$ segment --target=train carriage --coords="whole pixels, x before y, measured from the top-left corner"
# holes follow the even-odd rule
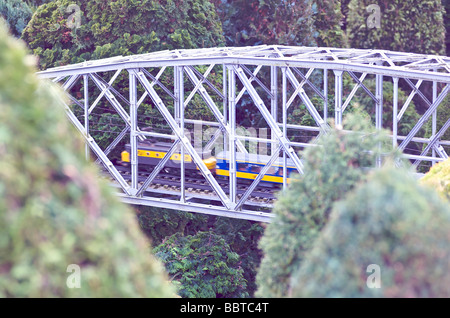
[[[269,162],[271,158],[270,156],[254,154],[248,154],[237,152],[236,155],[236,167],[237,165],[236,177],[239,179],[254,180],[265,165]],[[284,158],[278,158],[263,177],[261,182],[281,184],[283,183],[283,172]],[[216,155],[217,164],[216,167],[216,175],[221,176],[229,176],[229,161],[230,156],[229,152],[225,151]],[[289,184],[290,180],[291,174],[297,172],[297,170],[292,161],[288,157],[286,166],[287,176],[287,181]]]

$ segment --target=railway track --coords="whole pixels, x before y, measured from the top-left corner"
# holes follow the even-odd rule
[[[180,195],[181,191],[181,184],[180,177],[161,171],[145,191],[154,193],[172,195]],[[215,192],[206,180],[200,175],[196,176],[190,175],[185,177],[185,195],[200,199],[213,200],[218,199]],[[260,183],[248,198],[246,204],[262,206],[263,207],[271,207],[274,202],[276,192],[280,189],[264,183]],[[237,199],[239,200],[246,191],[250,183],[245,180],[238,180],[237,189]],[[124,166],[115,166],[126,182],[131,180],[131,173],[129,169]],[[229,184],[228,179],[216,178],[219,184],[227,195],[229,192]],[[151,172],[138,171],[138,183],[140,187],[148,177]],[[104,176],[112,181],[115,181],[103,168]]]

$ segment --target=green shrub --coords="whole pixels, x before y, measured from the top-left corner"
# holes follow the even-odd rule
[[[57,88],[46,82],[38,80],[36,76],[35,59],[27,55],[24,44],[11,38],[0,21],[0,153],[0,236],[0,297],[169,297],[174,295],[168,285],[163,266],[148,252],[148,242],[140,231],[134,215],[113,194],[109,186],[99,178],[98,170],[84,159],[84,145],[78,133],[69,124],[60,105]],[[68,288],[67,282],[71,273],[66,270],[72,263],[80,267],[80,288]]]
[[[266,297],[282,297],[287,296],[292,273],[299,267],[303,260],[307,251],[311,249],[322,228],[326,224],[334,202],[340,200],[361,181],[366,179],[368,173],[367,168],[374,167],[376,155],[385,147],[378,147],[385,140],[384,133],[376,132],[370,125],[367,120],[357,116],[348,116],[344,128],[359,132],[349,134],[342,130],[335,129],[320,138],[318,143],[321,147],[310,147],[302,155],[304,162],[304,175],[295,178],[285,192],[281,193],[273,209],[275,217],[267,227],[260,244],[264,254],[257,277],[257,296]]]
[[[359,186],[343,201],[337,204],[331,215],[330,220],[301,266],[293,276],[291,297],[450,297],[450,291],[450,251],[448,247],[450,243],[450,205],[440,199],[434,190],[421,187],[409,171],[392,167],[386,167],[373,173],[369,181]],[[373,284],[379,282],[378,289]]]
[[[239,255],[231,251],[229,246],[222,237],[211,232],[199,232],[193,236],[182,236],[179,232],[173,235],[153,250],[155,254],[165,265],[174,285],[178,287],[178,294],[184,298],[236,298],[247,297],[246,286],[246,282],[243,276],[243,271],[240,265]]]
[[[444,199],[450,200],[450,159],[436,164],[431,168],[429,172],[425,174],[425,175],[421,180],[422,184],[430,186],[436,190]]]

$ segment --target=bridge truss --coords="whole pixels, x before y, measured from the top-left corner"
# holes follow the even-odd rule
[[[450,88],[450,58],[446,57],[376,50],[273,46],[238,47],[164,51],[139,55],[98,60],[54,68],[39,72],[39,76],[60,83],[69,99],[62,101],[69,119],[84,137],[87,145],[87,155],[95,154],[97,163],[101,164],[123,202],[265,222],[270,222],[273,200],[265,198],[259,187],[264,176],[276,161],[283,164],[283,187],[287,187],[286,168],[288,160],[299,173],[303,173],[303,164],[298,152],[306,147],[315,146],[315,141],[330,129],[330,124],[341,125],[344,112],[350,111],[357,92],[364,94],[372,104],[373,122],[378,129],[387,128],[391,130],[392,145],[401,149],[416,166],[426,162],[434,163],[447,159],[450,142],[442,139],[450,124],[450,118],[445,118],[443,102]],[[264,152],[271,158],[254,180],[242,187],[236,177],[237,171],[236,157],[238,153],[248,153],[256,150]],[[157,166],[143,175],[138,160],[138,144],[147,139],[171,141],[170,149]],[[179,175],[169,183],[164,184],[158,179],[172,154],[189,155],[199,169],[202,188],[196,188],[190,180],[183,160],[180,161]],[[201,155],[217,146],[226,151],[230,162],[229,173],[224,183],[206,167]],[[412,127],[403,127],[402,123],[414,100],[426,105],[426,111],[416,119]],[[121,151],[125,142],[130,144],[131,168],[124,175],[113,154]],[[253,126],[240,131],[240,121],[250,116],[262,118],[257,131]],[[392,101],[382,97],[387,84],[392,86]],[[419,136],[425,125],[431,126],[431,137]],[[102,137],[108,131],[115,133],[114,137],[105,141]],[[207,118],[201,118],[197,109],[200,104]],[[150,129],[146,126],[153,120],[160,121]]]

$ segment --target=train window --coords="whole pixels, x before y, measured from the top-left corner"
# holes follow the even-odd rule
[[[156,153],[156,157],[159,157],[161,155],[158,153]]]
[[[270,167],[268,171],[267,170],[267,174],[273,175],[277,174],[279,169],[278,167],[272,167],[274,166]]]
[[[238,171],[247,171],[248,169],[248,164],[242,163],[238,163],[237,166]]]
[[[261,167],[256,165],[252,165],[254,166],[251,166],[251,172],[255,173],[259,173],[261,169]]]
[[[294,170],[295,169],[288,168],[287,171],[287,177],[290,178],[291,174]],[[279,171],[279,175],[282,176],[284,175],[283,170],[283,168],[280,168]]]
[[[150,152],[147,152],[146,155],[149,156],[150,156]]]

